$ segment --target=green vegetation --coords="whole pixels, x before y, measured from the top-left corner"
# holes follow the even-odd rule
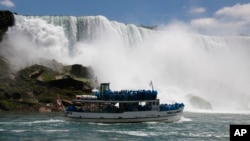
[[[38,111],[41,106],[52,105],[51,107],[53,110],[57,110],[57,105],[56,101],[57,99],[57,95],[59,95],[61,99],[69,100],[74,99],[75,95],[82,94],[90,94],[91,92],[90,80],[92,79],[93,74],[93,70],[87,67],[81,65],[63,66],[63,69],[60,71],[56,71],[50,68],[40,65],[33,65],[10,75],[8,66],[5,60],[1,56],[0,61],[0,65],[1,69],[0,74],[0,110],[7,111]],[[77,66],[77,70],[76,68],[71,66]]]
[[[0,56],[0,68],[1,66],[0,73],[0,79],[4,79],[8,74],[8,66],[5,59],[4,58]]]
[[[43,104],[37,103],[32,103],[24,101],[25,102],[21,101],[5,100],[0,100],[0,109],[4,110],[5,111],[37,111],[37,109]]]

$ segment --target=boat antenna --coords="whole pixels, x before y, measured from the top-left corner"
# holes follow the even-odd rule
[[[98,86],[98,83],[97,76],[96,76],[94,82],[94,86],[96,90]]]
[[[150,85],[152,89],[153,92],[154,90],[153,83],[151,79],[150,84]]]

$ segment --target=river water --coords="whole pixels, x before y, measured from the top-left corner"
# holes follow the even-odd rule
[[[63,116],[63,113],[51,113],[47,114],[37,113],[0,113],[0,140],[9,141],[31,141],[35,140],[39,141],[52,140],[73,140],[71,141],[80,140],[103,141],[103,140],[116,141],[130,140],[137,141],[178,141],[205,141],[209,140],[214,141],[222,141],[229,140],[229,128],[230,124],[250,124],[250,119],[248,114],[231,114],[209,113],[200,113],[184,112],[182,119],[179,121],[174,123],[150,122],[145,123],[115,124],[89,123],[85,123],[75,119],[69,119]]]

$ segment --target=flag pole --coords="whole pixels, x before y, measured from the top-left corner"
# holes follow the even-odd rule
[[[57,95],[57,102],[58,106],[63,108],[64,112],[65,110],[65,108],[58,94]]]
[[[96,90],[98,86],[97,75],[94,81],[94,86]]]
[[[152,89],[153,92],[154,90],[154,88],[152,80],[151,79],[150,85]]]

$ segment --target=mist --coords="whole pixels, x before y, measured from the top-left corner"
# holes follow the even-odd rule
[[[39,63],[39,58],[54,59],[65,64],[73,64],[77,63],[87,66],[91,66],[94,70],[99,82],[110,82],[112,90],[129,89],[150,89],[149,83],[152,79],[155,88],[159,92],[158,96],[163,102],[184,102],[186,106],[187,111],[197,111],[187,99],[188,95],[198,96],[211,103],[213,109],[206,112],[248,112],[250,108],[250,96],[249,92],[250,76],[250,51],[249,46],[250,42],[250,38],[246,36],[207,36],[197,32],[187,24],[178,22],[162,26],[156,31],[137,27],[134,25],[126,25],[121,23],[110,21],[104,17],[98,16],[85,19],[72,19],[66,22],[64,16],[64,22],[54,22],[59,18],[47,17],[18,17],[17,25],[9,30],[1,45],[1,54],[10,61],[13,69],[17,70],[35,63]],[[74,27],[82,23],[78,21],[87,21],[82,25],[82,29]],[[69,25],[64,23],[72,23]]]

